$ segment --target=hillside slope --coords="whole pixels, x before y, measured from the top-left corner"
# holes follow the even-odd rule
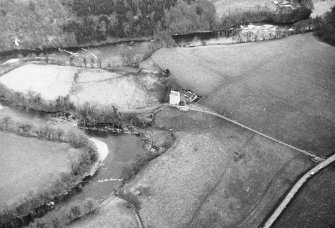
[[[182,112],[176,109],[165,109],[156,115],[156,124],[176,132],[177,139],[176,144],[161,156],[154,160],[138,174],[135,178],[125,185],[124,190],[138,200],[140,207],[139,212],[145,227],[169,228],[192,227],[258,227],[277,201],[291,185],[294,180],[312,165],[309,158],[293,150],[264,138],[249,131],[210,115],[191,111],[187,112]]]
[[[193,48],[186,48],[164,49],[157,52],[153,55],[153,61],[163,68],[169,68],[175,79],[185,88],[191,89],[207,97],[201,103],[207,106],[261,132],[303,149],[315,152],[320,155],[326,155],[332,152],[335,145],[335,93],[335,66],[334,62],[335,56],[335,48],[319,41],[310,34],[293,36],[280,40],[274,41],[225,46],[213,46]]]

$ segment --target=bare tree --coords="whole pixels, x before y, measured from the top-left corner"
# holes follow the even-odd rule
[[[95,67],[94,66],[94,61],[95,63],[94,57],[92,57],[90,58],[91,62],[91,68]]]

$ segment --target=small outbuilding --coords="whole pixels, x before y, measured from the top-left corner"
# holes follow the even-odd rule
[[[171,90],[169,97],[169,104],[172,105],[179,105],[179,104],[181,100],[181,96],[180,92]]]

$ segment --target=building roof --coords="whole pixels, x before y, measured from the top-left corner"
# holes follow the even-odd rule
[[[180,96],[180,93],[176,91],[171,91],[170,95],[175,96]]]

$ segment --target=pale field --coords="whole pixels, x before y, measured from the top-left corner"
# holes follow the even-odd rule
[[[123,111],[127,111],[149,107],[158,104],[157,96],[158,95],[149,91],[154,83],[157,82],[157,78],[148,76],[119,75],[119,74],[95,71],[86,71],[79,74],[78,81],[74,84],[71,95],[71,99],[78,105],[82,105],[86,102],[93,103],[97,103],[101,105],[113,105]]]
[[[43,99],[50,101],[54,101],[60,96],[64,97],[69,95],[71,101],[77,105],[81,105],[87,102],[94,104],[107,105],[112,105],[123,111],[129,111],[157,105],[160,91],[157,91],[156,85],[158,78],[149,74],[136,74],[114,73],[96,69],[91,69],[63,66],[27,64],[12,71],[0,77],[0,82],[9,88],[19,92],[28,93],[40,94]]]
[[[249,11],[256,11],[259,9],[257,8],[262,8],[266,7],[271,11],[275,11],[276,7],[272,0],[238,0],[240,1],[232,0],[210,0],[208,1],[213,3],[216,9],[218,18],[219,17],[224,16],[229,16],[227,15],[232,14],[239,13]]]
[[[15,69],[4,75],[0,77],[0,82],[9,88],[19,92],[27,93],[29,92],[33,92],[37,94],[40,94],[43,99],[48,100],[54,100],[61,96],[67,96],[70,92],[74,76],[77,71],[77,69],[73,67],[62,67],[51,65],[42,65],[28,64],[21,67]]]
[[[306,34],[292,36],[279,40],[234,45],[187,48],[163,49],[155,53],[151,60],[163,68],[169,68],[174,79],[186,89],[190,89],[206,97],[201,103],[214,110],[255,129],[283,141],[303,149],[325,156],[332,152],[335,145],[335,77],[335,47],[318,41],[312,34]]]
[[[81,154],[80,150],[71,149],[68,144],[51,142],[34,138],[29,138],[7,133],[0,132],[0,190],[0,205],[10,208],[15,207],[22,203],[27,199],[38,196],[38,194],[48,192],[55,184],[59,182],[62,175],[69,175],[72,171],[72,164],[78,162]]]
[[[333,7],[335,6],[335,0],[323,0],[325,1],[318,0],[314,0],[314,9],[312,14],[310,15],[313,17],[320,16],[327,12],[328,11]]]

